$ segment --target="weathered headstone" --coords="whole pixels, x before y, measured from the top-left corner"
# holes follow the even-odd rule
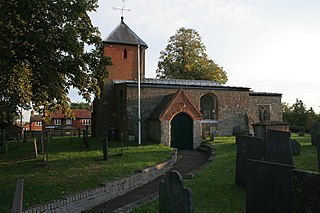
[[[291,144],[292,154],[294,156],[298,156],[300,155],[301,145],[297,140],[291,139],[290,140]]]
[[[103,159],[107,161],[108,161],[108,137],[105,138],[107,139],[103,141]]]
[[[165,180],[160,183],[159,202],[159,212],[162,213],[193,213],[194,211],[194,206],[193,201],[192,190],[183,186],[182,178],[180,173],[174,170],[169,173],[165,179]]]
[[[239,135],[236,137],[237,151],[236,166],[235,183],[239,185],[244,187],[246,186],[247,166],[247,160],[249,159],[262,160],[263,156],[263,140],[264,139],[260,138]]]
[[[314,173],[305,171],[293,170],[293,204],[294,212],[298,212],[319,213],[320,211],[320,173]]]
[[[320,173],[320,143],[318,143],[317,146],[317,150],[318,164],[318,170]]]
[[[312,145],[317,145],[319,142],[320,144],[319,140],[320,142],[320,121],[318,121],[316,122],[312,125],[310,129],[311,137]]]
[[[277,212],[292,213],[292,172],[293,166],[269,162],[252,160],[248,160],[247,186],[246,191],[246,213],[264,213]]]
[[[291,146],[290,139],[290,132],[279,131],[275,130],[268,130],[267,133],[267,137],[264,144],[264,160],[269,162],[273,162],[291,165],[293,165]]]
[[[19,178],[16,183],[16,187],[13,201],[11,209],[11,213],[22,213],[23,201],[23,196],[24,180],[23,178]]]

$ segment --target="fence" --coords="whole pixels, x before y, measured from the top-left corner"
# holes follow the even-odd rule
[[[42,131],[29,131],[25,130],[24,133],[24,141],[28,141],[34,138],[40,138],[41,136],[48,137],[79,137],[83,136],[83,130],[79,129],[49,129]],[[86,133],[90,136],[91,135],[91,131],[92,130],[88,129],[88,133]]]

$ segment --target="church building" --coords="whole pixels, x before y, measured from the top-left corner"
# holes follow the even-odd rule
[[[98,138],[110,137],[114,139],[120,139],[121,134],[125,141],[138,141],[139,129],[138,101],[139,95],[138,82],[141,78],[140,89],[141,133],[143,141],[156,141],[180,149],[196,149],[204,139],[219,135],[232,135],[239,132],[252,133],[253,129],[252,124],[267,121],[282,121],[281,99],[282,95],[277,93],[252,92],[251,88],[234,86],[223,86],[213,81],[199,80],[167,79],[153,79],[145,78],[145,56],[148,45],[127,26],[122,17],[120,23],[103,42],[104,54],[111,57],[113,65],[108,68],[109,77],[106,81],[100,99],[94,100],[94,110],[92,114],[92,125],[93,135]]]

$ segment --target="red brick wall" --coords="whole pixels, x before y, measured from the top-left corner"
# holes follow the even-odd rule
[[[70,126],[74,127],[78,129],[80,126],[80,129],[85,129],[86,127],[87,126],[88,126],[89,129],[91,129],[91,125],[85,125],[82,124],[82,120],[84,119],[75,119],[77,120],[72,120],[72,124]],[[47,126],[69,126],[67,125],[66,124],[66,120],[67,119],[63,118],[61,120],[61,125],[54,125],[54,123],[53,118],[48,125],[47,123]]]
[[[108,68],[108,72],[109,74],[108,79],[111,80],[117,79],[120,80],[136,80],[138,75],[138,47],[134,45],[116,44],[105,43],[104,46],[104,55],[112,58],[112,61],[113,65],[109,67]],[[140,48],[142,49],[140,57],[141,57],[141,76],[144,76],[145,70],[145,48]],[[126,49],[127,53],[127,58],[124,58],[124,49]]]
[[[41,131],[42,130],[42,126],[37,126],[36,123],[38,122],[31,122],[30,125],[29,129],[32,131]]]

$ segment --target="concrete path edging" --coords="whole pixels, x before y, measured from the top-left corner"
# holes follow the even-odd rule
[[[102,184],[96,188],[83,191],[69,196],[65,196],[60,199],[51,202],[26,209],[22,212],[27,213],[36,213],[40,212],[47,213],[53,213],[57,212],[62,213],[77,213],[83,211],[88,210],[100,204],[117,197],[144,185],[153,180],[164,174],[168,171],[172,169],[177,160],[177,150],[175,149],[171,156],[165,161],[159,164],[139,170],[132,174],[128,176],[121,178]]]

